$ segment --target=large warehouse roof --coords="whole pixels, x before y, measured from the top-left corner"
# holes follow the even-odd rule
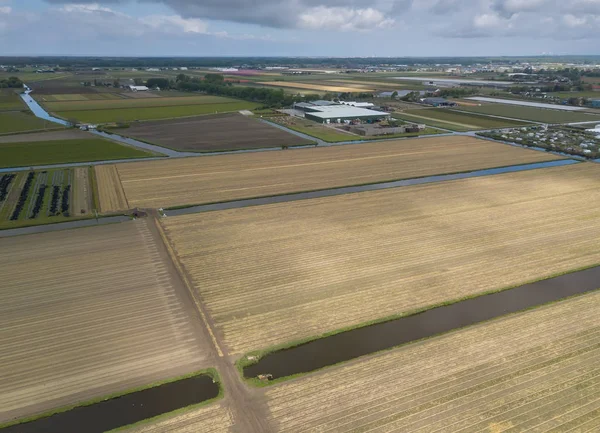
[[[309,115],[325,119],[338,118],[349,118],[356,117],[356,118],[368,116],[380,116],[384,117],[389,115],[389,113],[380,111],[344,105],[333,105],[329,106],[310,107],[319,111],[311,111]]]

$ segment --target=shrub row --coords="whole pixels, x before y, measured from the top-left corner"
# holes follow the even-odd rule
[[[30,172],[28,175],[24,185],[21,191],[20,197],[14,210],[12,216],[11,214],[10,220],[14,221],[18,220],[27,199],[31,185],[35,176],[35,172]]]
[[[50,206],[49,213],[50,216],[56,216],[57,214],[60,195],[60,186],[55,185],[53,188]]]
[[[70,215],[69,210],[71,185],[67,185],[63,191],[61,205],[61,211],[65,217],[69,217]]]
[[[42,207],[46,189],[47,189],[47,185],[45,184],[41,184],[38,190],[38,194],[35,200],[35,202],[33,210],[30,216],[30,219],[36,219]]]
[[[4,174],[0,180],[0,202],[4,201],[6,198],[8,194],[8,189],[10,185],[14,179],[16,175],[14,174]]]

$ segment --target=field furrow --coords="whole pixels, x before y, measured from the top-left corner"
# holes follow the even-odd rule
[[[597,361],[600,351],[600,320],[597,315],[600,292],[595,292],[530,311],[513,315],[348,363],[268,388],[266,392],[271,421],[278,432],[436,432],[557,432],[593,430],[598,424],[600,413],[600,366]]]
[[[195,328],[193,312],[176,288],[179,282],[167,267],[154,242],[147,221],[139,220],[134,222],[19,237],[0,239],[0,294],[4,302],[0,305],[0,364],[3,370],[0,385],[0,422],[140,386],[207,367],[208,350]]]

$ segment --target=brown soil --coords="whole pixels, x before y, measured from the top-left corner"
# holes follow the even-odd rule
[[[173,120],[141,123],[124,130],[119,130],[119,133],[138,139],[178,150],[189,151],[217,151],[292,146],[311,144],[311,141],[296,136],[266,124],[255,119],[237,114],[228,114]]]
[[[74,169],[75,181],[74,197],[72,203],[72,216],[82,216],[89,215],[91,211],[91,188],[88,177],[88,167],[78,167]]]

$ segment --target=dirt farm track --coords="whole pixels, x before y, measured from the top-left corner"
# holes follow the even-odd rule
[[[242,154],[118,164],[117,171],[130,207],[153,208],[198,204],[369,183],[527,163],[555,160],[555,156],[545,153],[513,147],[468,137],[437,137],[429,138],[271,152]],[[99,178],[99,189],[105,188]]]
[[[217,151],[264,148],[312,144],[313,142],[291,134],[250,117],[239,114],[223,114],[173,120],[135,123],[125,130],[118,132],[130,137],[181,151]]]
[[[195,312],[181,292],[180,282],[155,241],[147,221],[139,220],[134,222],[72,230],[65,237],[65,231],[0,239],[0,298],[0,334],[2,379],[0,383],[0,422],[148,384],[208,367],[209,350],[196,330]]]

